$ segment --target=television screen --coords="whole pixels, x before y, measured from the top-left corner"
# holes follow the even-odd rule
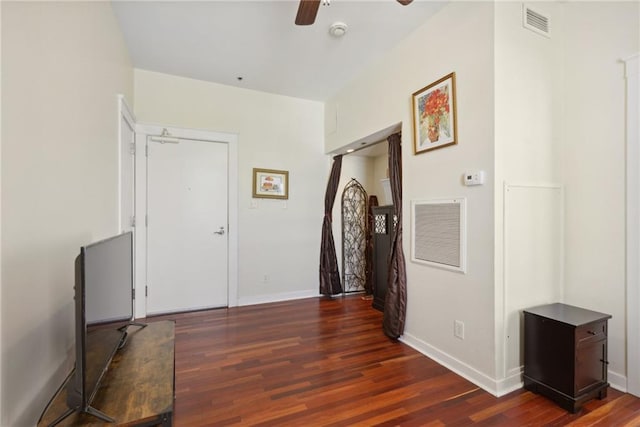
[[[126,233],[84,247],[85,316],[87,325],[132,319],[132,308],[132,233]]]

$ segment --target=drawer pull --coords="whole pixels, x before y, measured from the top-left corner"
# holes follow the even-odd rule
[[[591,335],[597,335],[597,333],[593,331],[589,330],[586,332]]]
[[[601,362],[607,365],[609,364],[609,362],[602,359],[600,359]]]

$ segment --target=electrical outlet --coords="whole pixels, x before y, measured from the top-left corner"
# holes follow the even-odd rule
[[[454,336],[462,340],[464,339],[464,324],[463,322],[459,320],[455,320],[454,323]]]

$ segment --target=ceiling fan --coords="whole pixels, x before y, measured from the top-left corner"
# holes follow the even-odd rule
[[[300,2],[295,22],[296,25],[310,25],[314,23],[321,1],[322,0],[300,0]],[[399,4],[406,5],[410,4],[414,0],[397,0]]]

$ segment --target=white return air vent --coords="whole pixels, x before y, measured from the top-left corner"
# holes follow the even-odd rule
[[[412,201],[412,220],[411,261],[437,267],[464,273],[466,269],[466,198],[459,199]]]
[[[550,21],[549,17],[533,9],[528,4],[523,4],[523,26],[528,29],[536,33],[544,36],[550,38]]]

